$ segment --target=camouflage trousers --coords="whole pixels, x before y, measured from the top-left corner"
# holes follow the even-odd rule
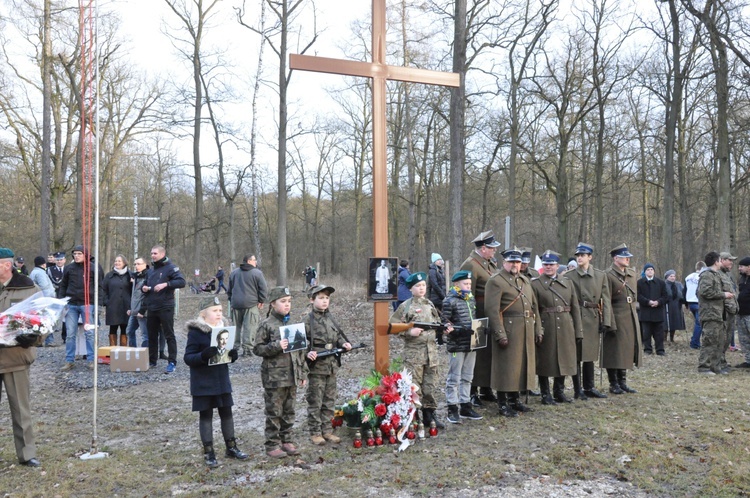
[[[750,363],[750,315],[738,315],[737,318],[739,343],[741,347],[746,363]]]
[[[336,373],[324,375],[308,374],[308,385],[306,398],[308,405],[308,427],[311,435],[319,435],[332,433],[331,419],[333,418],[334,408],[337,392],[337,384]]]
[[[726,352],[729,348],[733,338],[735,322],[735,315],[728,315],[724,322],[725,328],[725,335],[722,350],[721,364],[721,368],[728,366],[726,359]]]
[[[277,448],[283,443],[292,442],[291,437],[291,433],[295,418],[295,410],[296,386],[267,389],[264,390],[265,410],[266,419],[265,426],[265,445],[266,451],[271,451]]]
[[[236,331],[234,347],[237,351],[246,355],[250,355],[253,349],[258,328],[261,318],[259,307],[255,306],[251,308],[232,308],[232,319],[236,326]]]
[[[418,364],[414,364],[406,360],[403,366],[412,373],[412,380],[420,389],[419,394],[422,405],[422,408],[431,409],[437,409],[437,403],[435,399],[435,394],[438,389],[438,365],[429,366],[423,363]]]
[[[699,358],[699,371],[710,370],[715,373],[719,373],[721,369],[721,362],[723,355],[723,349],[726,339],[726,329],[724,321],[708,321],[702,322],[703,334]]]

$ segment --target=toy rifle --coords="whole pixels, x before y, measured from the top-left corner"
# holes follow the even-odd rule
[[[415,322],[403,323],[393,323],[389,324],[388,330],[388,334],[395,334],[403,332],[415,327],[421,328],[426,330],[430,329],[440,333],[444,332],[447,326],[440,323],[419,322]]]
[[[364,343],[360,343],[359,345],[353,345],[349,351],[344,348],[335,348],[327,350],[317,352],[316,360],[311,360],[307,357],[306,360],[311,367],[318,359],[330,356],[335,356],[337,361],[338,365],[341,366],[341,355],[354,350],[368,347],[368,345]]]

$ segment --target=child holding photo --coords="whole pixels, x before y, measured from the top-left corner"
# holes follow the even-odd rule
[[[265,453],[272,458],[283,458],[289,455],[298,455],[299,452],[292,441],[292,429],[295,418],[295,402],[297,386],[304,387],[307,382],[308,368],[304,358],[304,349],[286,353],[290,344],[290,340],[281,337],[281,328],[289,324],[292,297],[287,287],[274,287],[269,294],[270,308],[269,315],[259,326],[253,351],[255,355],[263,357],[261,368],[261,374],[264,391],[266,421],[265,428]]]
[[[227,363],[212,366],[208,362],[220,353],[218,347],[210,345],[213,327],[222,327],[225,323],[222,306],[217,296],[201,300],[199,316],[197,320],[187,322],[188,337],[183,361],[190,367],[190,392],[193,398],[192,411],[199,411],[199,431],[204,450],[204,459],[207,466],[211,468],[218,466],[213,445],[213,408],[217,409],[220,417],[222,434],[226,444],[226,457],[244,460],[249,456],[237,448],[235,437],[232,410],[233,403],[232,390]],[[239,356],[234,348],[227,353],[233,363]]]

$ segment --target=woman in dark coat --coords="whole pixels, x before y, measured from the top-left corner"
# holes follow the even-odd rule
[[[676,271],[671,269],[664,274],[668,298],[665,310],[664,328],[668,335],[670,342],[674,342],[675,331],[687,329],[686,328],[682,307],[687,304],[683,296],[683,286],[676,278]]]
[[[130,309],[132,292],[127,259],[122,255],[118,255],[115,259],[112,270],[104,277],[102,286],[104,294],[103,303],[106,308],[105,323],[110,326],[109,339],[110,346],[118,345],[117,334],[120,330],[119,346],[128,346],[126,329],[129,318],[128,313]]]
[[[223,316],[223,308],[217,296],[201,300],[199,318],[186,323],[188,334],[184,357],[184,361],[190,368],[190,392],[192,396],[192,411],[199,411],[199,433],[204,447],[204,460],[207,466],[212,468],[218,466],[213,445],[213,408],[217,409],[220,417],[222,434],[226,444],[226,457],[243,460],[249,458],[247,454],[238,449],[235,438],[232,410],[233,403],[232,390],[227,363],[210,362],[213,358],[221,354],[217,346],[211,346],[212,331],[214,327],[224,327],[227,321]],[[227,353],[233,363],[238,357],[236,348]]]

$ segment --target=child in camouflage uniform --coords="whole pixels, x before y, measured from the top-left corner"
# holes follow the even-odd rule
[[[305,387],[308,369],[304,357],[304,350],[284,352],[289,346],[289,340],[281,338],[280,328],[289,323],[291,307],[291,295],[287,287],[274,287],[269,294],[270,307],[269,315],[259,326],[253,351],[255,355],[263,357],[261,368],[262,383],[265,391],[264,395],[266,420],[265,429],[265,447],[267,455],[274,458],[283,458],[289,455],[298,455],[299,452],[291,441],[291,433],[295,417],[295,401],[297,386]]]
[[[412,374],[412,381],[420,387],[423,414],[422,421],[427,427],[434,420],[438,428],[444,428],[443,424],[436,418],[435,413],[437,406],[435,395],[437,391],[438,373],[438,357],[436,341],[436,332],[433,328],[425,329],[418,327],[413,327],[399,334],[404,338],[404,365]],[[389,323],[405,323],[418,322],[440,324],[441,320],[438,312],[431,301],[425,297],[427,289],[425,273],[419,272],[410,275],[406,280],[406,285],[412,293],[412,297],[404,301],[396,310],[390,318]],[[452,326],[448,325],[446,332],[452,332]]]
[[[337,382],[336,375],[339,365],[337,358],[332,355],[317,359],[318,352],[340,348],[350,350],[352,346],[342,331],[335,322],[329,311],[330,297],[335,289],[329,286],[319,285],[310,289],[309,293],[312,309],[304,318],[308,347],[309,372],[308,376],[309,384],[307,393],[308,413],[308,425],[311,435],[311,442],[316,445],[325,445],[326,441],[336,444],[340,443],[340,438],[333,434],[330,421],[333,417],[335,400],[337,393]]]

